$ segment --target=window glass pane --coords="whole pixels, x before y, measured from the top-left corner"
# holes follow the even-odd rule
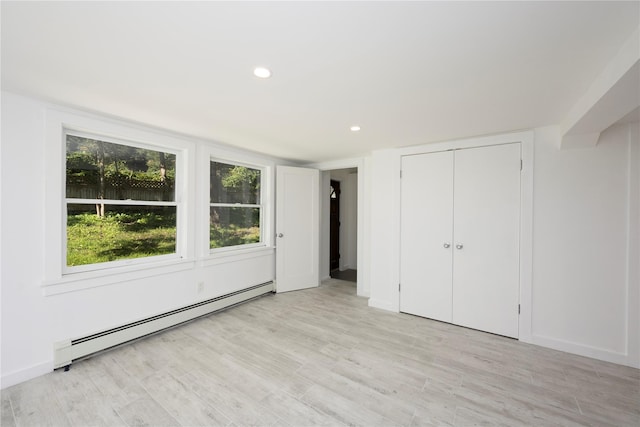
[[[68,204],[67,209],[67,266],[74,266],[176,253],[176,206],[129,206]],[[105,216],[99,216],[98,213],[102,208]]]
[[[210,203],[217,203],[260,204],[260,189],[261,171],[257,169],[212,161],[210,168]]]
[[[210,248],[217,248],[229,246],[233,246],[260,242],[260,208],[250,207],[210,207]]]
[[[175,170],[176,156],[173,154],[81,137],[73,135],[66,135],[66,198],[128,200],[157,201],[175,201]]]

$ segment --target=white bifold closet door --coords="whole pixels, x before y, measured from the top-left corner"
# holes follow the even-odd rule
[[[400,305],[401,311],[511,337],[518,337],[519,268],[520,190],[520,143],[482,147],[404,157],[402,161],[401,244],[401,282]]]
[[[400,308],[404,312],[447,322],[452,322],[452,262],[453,202],[453,152],[449,151],[402,157],[401,213],[401,252],[400,263],[401,275]]]
[[[520,196],[520,144],[501,145],[460,150],[455,152],[454,235],[453,323],[511,337],[518,337]]]

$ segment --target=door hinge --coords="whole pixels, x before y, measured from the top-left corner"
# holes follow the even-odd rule
[[[399,282],[398,288],[399,292],[401,289],[401,285]]]
[[[518,314],[522,313],[521,312],[521,307],[519,303],[518,305]]]
[[[402,178],[402,170],[400,170],[400,178]]]
[[[523,161],[521,158],[520,163],[520,169],[522,172],[523,168]]]

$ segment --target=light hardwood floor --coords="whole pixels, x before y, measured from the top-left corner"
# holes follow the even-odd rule
[[[58,371],[2,391],[2,426],[65,425],[234,426],[256,425],[275,426],[342,425],[383,426],[433,425],[440,426],[504,425],[557,426],[640,426],[640,371],[525,344],[513,340],[403,314],[396,314],[368,308],[366,299],[355,297],[355,284],[332,279],[317,289],[267,296],[72,365],[70,372]]]

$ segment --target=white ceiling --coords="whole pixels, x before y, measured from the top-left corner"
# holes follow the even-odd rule
[[[560,123],[571,108],[639,25],[640,2],[295,2],[278,3],[270,2],[75,2],[15,3],[2,1],[2,89],[128,119],[269,154],[301,161],[321,161],[358,156],[378,148],[397,147]],[[256,65],[267,65],[274,74],[269,80],[259,80],[251,74]],[[353,123],[363,127],[359,134],[348,131]]]

